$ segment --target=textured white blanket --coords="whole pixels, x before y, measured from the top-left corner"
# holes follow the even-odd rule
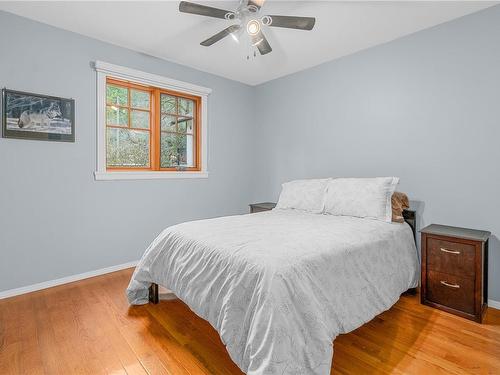
[[[143,304],[148,302],[148,288],[152,282],[168,287],[197,314],[210,322],[219,333],[233,361],[247,374],[330,374],[333,351],[333,341],[337,335],[353,330],[389,308],[397,301],[401,293],[418,284],[418,259],[411,229],[407,224],[389,223],[367,219],[315,214],[276,209],[268,212],[189,222],[166,228],[150,245],[137,267],[127,290],[130,304]]]

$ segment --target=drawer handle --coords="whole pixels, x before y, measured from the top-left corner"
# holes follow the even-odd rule
[[[445,248],[440,248],[441,251],[444,252],[452,254],[460,254],[460,251],[449,250]]]
[[[460,285],[456,284],[452,284],[448,283],[445,281],[440,281],[441,284],[452,288],[460,288]]]

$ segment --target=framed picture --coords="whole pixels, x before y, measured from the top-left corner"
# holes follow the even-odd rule
[[[7,89],[3,89],[2,92],[2,137],[7,138],[58,141],[71,142],[75,142],[75,105],[74,100],[17,91]]]

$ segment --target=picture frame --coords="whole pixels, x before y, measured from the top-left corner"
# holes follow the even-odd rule
[[[8,138],[68,142],[75,142],[75,103],[74,99],[69,99],[20,91],[12,90],[5,88],[2,91],[2,138]]]

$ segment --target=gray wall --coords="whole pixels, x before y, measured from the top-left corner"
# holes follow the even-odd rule
[[[0,291],[139,259],[151,239],[166,226],[186,220],[246,212],[248,201],[277,199],[281,182],[296,178],[328,176],[360,176],[397,175],[401,177],[400,190],[408,193],[420,215],[420,227],[433,222],[491,230],[493,235],[490,253],[490,298],[500,301],[500,222],[495,216],[500,204],[499,148],[500,120],[500,5],[484,11],[254,88],[4,13],[0,12],[0,86],[75,98],[77,105],[77,140],[74,144],[0,139]],[[126,181],[94,181],[92,174],[95,169],[95,74],[88,64],[98,59],[213,88],[209,101],[209,179],[194,180]],[[256,118],[249,103],[253,103],[259,114]]]
[[[253,142],[253,110],[246,104],[254,101],[254,88],[51,27],[0,11],[0,86],[9,88],[76,99],[76,143],[65,143],[0,139],[0,291],[97,269],[139,259],[149,242],[165,227],[183,221],[246,212],[252,194]],[[137,181],[93,181],[96,162],[96,98],[95,75],[89,64],[96,60],[101,60],[213,88],[209,101],[209,179]]]
[[[400,190],[407,192],[422,216],[420,224],[440,223],[489,230],[493,233],[490,249],[490,298],[500,302],[500,221],[497,215],[500,203],[500,5],[486,10],[341,59],[258,86],[256,94],[256,106],[260,114],[257,120],[257,186],[253,200],[276,199],[282,182],[296,178],[330,176],[375,176],[396,175],[401,177]]]

